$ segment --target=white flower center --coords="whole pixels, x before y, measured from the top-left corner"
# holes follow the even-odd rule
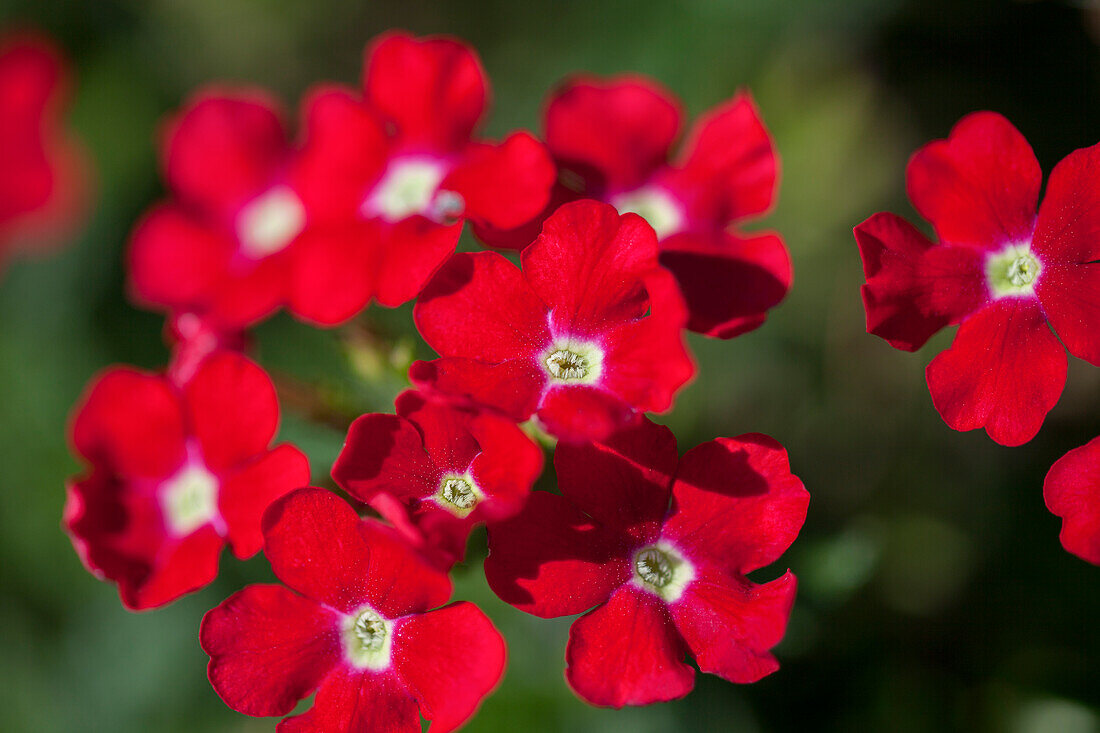
[[[659,240],[680,232],[684,227],[686,216],[682,205],[664,189],[651,186],[644,186],[638,189],[614,197],[611,202],[621,214],[635,213],[643,217],[654,229]]]
[[[687,587],[695,577],[695,572],[693,567],[673,545],[662,540],[639,550],[633,555],[633,581],[636,586],[660,596],[667,602],[674,602],[680,598]]]
[[[306,222],[306,211],[299,197],[288,186],[276,186],[249,202],[237,215],[237,233],[244,255],[254,259],[260,259],[280,251],[290,244],[302,231]]]
[[[469,475],[461,476],[443,476],[438,490],[434,497],[438,505],[459,517],[464,517],[470,514],[484,497],[483,493]]]
[[[577,384],[591,384],[596,382],[602,373],[603,351],[594,344],[571,339],[567,339],[556,343],[542,355],[542,362],[546,371],[553,381],[560,383]]]
[[[994,298],[1033,295],[1037,280],[1042,271],[1042,265],[1031,251],[1029,243],[1011,244],[998,252],[988,255],[985,265],[988,288]]]
[[[417,213],[438,222],[460,215],[464,209],[464,201],[460,195],[451,191],[440,191],[439,187],[447,172],[446,167],[438,161],[414,158],[392,162],[362,206],[362,214],[369,217],[377,216],[391,222],[400,221]]]
[[[159,492],[161,508],[170,531],[176,536],[185,536],[205,525],[216,521],[219,517],[218,506],[218,494],[219,484],[217,478],[200,464],[189,463],[165,483]]]
[[[346,659],[357,669],[381,670],[389,667],[391,654],[393,623],[385,619],[376,611],[368,606],[364,606],[353,614],[345,616],[342,631],[342,637]]]

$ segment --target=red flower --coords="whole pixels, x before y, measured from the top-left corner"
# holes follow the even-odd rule
[[[38,36],[19,34],[0,39],[0,266],[7,252],[23,245],[40,246],[45,239],[52,239],[75,222],[84,207],[88,185],[88,166],[82,148],[63,127],[62,114],[67,97],[68,83],[63,61],[51,42]]]
[[[490,585],[503,600],[544,619],[587,612],[572,625],[567,651],[566,678],[577,694],[592,704],[617,707],[665,701],[686,695],[693,686],[694,670],[682,660],[689,651],[702,671],[739,683],[753,682],[779,668],[769,650],[782,639],[795,593],[795,578],[789,571],[778,579],[760,586],[748,580],[745,574],[776,561],[795,538],[804,520],[809,498],[799,479],[791,474],[785,450],[762,434],[718,439],[689,450],[678,462],[675,438],[667,428],[644,421],[603,444],[559,445],[554,460],[562,496],[535,491],[522,512],[513,519],[489,527],[490,553],[484,567]]]
[[[348,505],[330,493],[317,489],[302,489],[274,503],[264,517],[265,552],[277,577],[289,586],[251,585],[205,614],[200,631],[201,646],[211,657],[207,673],[215,690],[231,708],[252,716],[283,716],[291,712],[299,700],[318,690],[311,710],[280,722],[279,733],[366,733],[370,731],[420,733],[420,714],[432,721],[432,733],[451,731],[468,719],[501,678],[505,666],[506,644],[489,619],[475,605],[462,601],[431,611],[449,599],[451,586],[447,576],[423,563],[382,524],[373,520],[362,521]]]
[[[783,299],[791,284],[791,264],[784,244],[777,234],[742,235],[730,227],[771,208],[777,184],[777,158],[769,136],[747,92],[708,113],[696,123],[675,160],[669,154],[683,122],[679,105],[669,92],[644,77],[622,77],[605,80],[583,76],[569,81],[550,98],[545,118],[545,140],[562,173],[553,205],[580,198],[593,198],[614,204],[620,212],[640,213],[656,230],[660,243],[661,263],[674,273],[689,308],[689,329],[714,337],[730,338],[762,325],[768,311]],[[494,245],[518,248],[530,241],[534,233],[528,228],[489,236]]]
[[[76,451],[92,466],[87,475],[70,483],[63,521],[79,555],[92,573],[117,583],[123,604],[134,610],[160,606],[211,582],[217,574],[219,556],[226,541],[240,559],[254,555],[261,548],[260,518],[270,501],[309,481],[308,458],[290,444],[268,448],[277,429],[278,409],[274,387],[260,368],[240,355],[224,353],[207,358],[187,384],[179,388],[164,377],[122,367],[109,370],[93,383],[77,408],[72,425],[72,440]]]
[[[907,171],[909,196],[917,210],[933,224],[940,242],[935,245],[899,216],[878,213],[854,229],[867,280],[862,290],[869,332],[908,352],[920,348],[930,336],[949,324],[961,324],[951,347],[931,361],[926,374],[934,405],[949,426],[959,431],[984,427],[991,438],[1002,445],[1020,445],[1033,437],[1061,394],[1067,373],[1066,347],[1073,355],[1100,366],[1100,216],[1100,146],[1074,151],[1052,171],[1042,206],[1036,215],[1042,171],[1027,141],[1005,118],[993,112],[977,112],[958,122],[947,140],[934,141],[914,154]]]
[[[1063,523],[1060,537],[1062,544],[1067,551],[1092,563],[1100,565],[1100,436],[1085,445],[1070,451],[1053,465],[1046,477],[1044,484],[1044,498],[1049,511],[1063,519]]]
[[[467,538],[475,523],[503,519],[519,512],[543,467],[543,452],[509,419],[486,413],[478,413],[426,400],[419,392],[407,391],[396,400],[396,415],[372,414],[359,417],[350,427],[346,442],[332,470],[333,479],[354,498],[372,505],[389,520],[408,529],[424,550],[434,549],[443,556],[439,564],[448,569],[464,556]]]
[[[414,317],[422,337],[444,358],[413,364],[409,373],[414,383],[500,410],[518,422],[534,414],[550,433],[569,441],[604,438],[633,419],[638,412],[667,410],[675,393],[694,373],[681,333],[686,314],[671,275],[657,264],[657,245],[653,230],[634,214],[618,215],[612,207],[589,200],[565,205],[546,222],[541,236],[521,253],[522,271],[498,253],[455,254],[426,287],[415,306]]]

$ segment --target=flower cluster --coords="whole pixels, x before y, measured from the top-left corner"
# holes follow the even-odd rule
[[[796,590],[792,573],[759,586],[746,575],[778,560],[802,527],[809,498],[778,443],[760,434],[716,439],[679,456],[673,435],[644,416],[666,411],[696,370],[685,344],[685,329],[727,339],[756,327],[785,294],[791,279],[789,258],[778,235],[737,235],[729,226],[771,206],[778,167],[771,142],[747,94],[740,95],[701,122],[676,162],[667,160],[680,115],[667,93],[642,79],[570,81],[550,102],[544,143],[522,131],[495,143],[477,136],[488,98],[488,81],[474,52],[458,40],[389,33],[369,45],[360,91],[322,84],[305,95],[298,138],[288,131],[277,105],[262,90],[210,88],[199,93],[165,126],[161,159],[171,196],[139,221],[129,249],[129,284],[135,301],[166,312],[175,351],[163,374],[116,367],[95,380],[73,415],[72,444],[89,469],[70,485],[64,524],[89,570],[116,583],[125,606],[138,610],[163,605],[214,580],[223,543],[244,559],[262,550],[282,585],[250,585],[205,614],[199,634],[213,688],[231,708],[252,716],[289,716],[300,700],[317,693],[309,711],[283,719],[279,731],[419,731],[422,716],[437,733],[465,723],[505,674],[506,644],[489,619],[469,602],[450,603],[449,569],[463,559],[473,527],[488,526],[487,582],[502,599],[538,617],[584,614],[571,634],[565,678],[582,699],[600,706],[642,705],[685,696],[694,684],[689,651],[701,670],[744,684],[778,669],[771,651],[784,634]],[[248,329],[280,308],[313,325],[334,327],[375,301],[393,307],[414,299],[414,326],[440,358],[414,363],[393,412],[356,418],[330,474],[354,503],[310,484],[309,462],[293,445],[271,447],[279,417],[276,389],[262,369],[244,356]],[[495,251],[454,253],[465,221],[489,247],[519,249],[518,263]],[[544,470],[544,452],[531,433],[552,442],[560,494],[534,488]]]

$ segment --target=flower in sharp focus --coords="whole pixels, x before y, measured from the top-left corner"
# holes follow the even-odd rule
[[[281,733],[367,733],[371,731],[420,733],[421,715],[430,720],[432,733],[445,733],[463,724],[498,683],[505,669],[505,642],[488,618],[472,603],[458,602],[439,608],[452,594],[448,576],[424,563],[388,527],[375,520],[362,521],[346,503],[327,491],[303,488],[272,505],[264,519],[265,552],[277,577],[287,585],[250,585],[206,614],[200,630],[200,644],[210,657],[208,672],[213,688],[231,708],[252,716],[283,716],[316,690],[312,707],[305,713],[284,719],[276,729]]]
[[[946,325],[960,324],[951,347],[934,358],[925,373],[934,405],[950,428],[961,431],[984,428],[992,439],[1004,445],[1019,445],[1032,439],[1063,391],[1067,370],[1067,352],[1100,366],[1100,221],[1100,146],[1074,151],[1054,168],[1037,215],[1042,172],[1028,142],[1004,117],[992,112],[977,112],[959,121],[946,140],[932,142],[913,155],[906,176],[912,205],[934,226],[939,242],[933,243],[906,221],[890,213],[877,213],[854,229],[867,281],[862,290],[868,330],[901,350],[914,351]]]
[[[1048,509],[1063,520],[1060,538],[1063,547],[1069,552],[1091,563],[1100,565],[1100,436],[1087,444],[1070,451],[1056,462],[1047,474],[1044,484],[1044,497]]]
[[[222,548],[227,542],[239,558],[251,557],[261,549],[260,519],[269,502],[309,482],[308,458],[289,443],[270,448],[277,427],[279,412],[274,388],[263,370],[240,355],[224,353],[206,358],[186,384],[178,385],[165,377],[125,367],[109,369],[91,385],[74,414],[71,438],[76,451],[89,465],[88,474],[69,483],[64,524],[84,564],[97,576],[116,583],[123,603],[134,610],[161,606],[214,580]]]
[[[681,334],[686,314],[672,275],[658,265],[656,239],[651,228],[634,214],[618,215],[612,206],[591,201],[567,204],[546,221],[541,236],[521,253],[522,270],[497,253],[456,254],[442,267],[420,296],[413,314],[420,334],[443,358],[411,365],[410,376],[416,384],[430,390],[457,396],[500,411],[519,423],[534,414],[541,425],[558,438],[573,442],[605,438],[644,412],[668,410],[676,391],[692,376],[694,369]]]
[[[571,627],[566,656],[566,679],[577,694],[592,704],[607,706],[641,705],[680,698],[694,687],[694,669],[683,662],[689,653],[702,671],[739,683],[753,682],[779,668],[769,650],[782,639],[795,595],[795,578],[790,572],[762,586],[749,581],[745,574],[776,561],[796,537],[805,518],[809,497],[798,478],[791,474],[784,448],[762,434],[722,438],[695,447],[678,460],[675,438],[668,429],[645,420],[603,444],[559,445],[554,461],[562,496],[535,491],[519,516],[489,527],[490,553],[484,567],[489,584],[502,599],[524,611],[546,618],[585,613]]]

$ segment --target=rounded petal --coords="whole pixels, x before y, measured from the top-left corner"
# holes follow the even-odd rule
[[[458,602],[437,610],[404,618],[394,629],[394,668],[417,700],[423,717],[431,721],[431,729],[446,733],[455,729],[472,716],[483,700],[497,686],[503,675],[506,662],[506,646],[503,638],[486,615],[471,602]]]
[[[605,440],[637,419],[638,415],[632,406],[613,394],[599,388],[586,386],[556,386],[546,391],[538,408],[536,416],[542,428],[562,442],[582,444],[591,441]]]
[[[454,251],[462,231],[462,222],[444,225],[420,216],[413,216],[391,224],[374,222],[380,229],[380,248],[377,258],[377,298],[382,305],[393,308],[401,305],[417,296],[436,272]]]
[[[340,661],[339,616],[334,611],[278,585],[250,585],[205,614],[200,627],[200,645],[209,656],[208,677],[215,691],[230,708],[245,714],[255,716],[279,716],[288,714],[300,700],[310,695]]]
[[[471,433],[471,425],[475,412],[461,408],[440,399],[431,399],[422,393],[412,390],[406,390],[395,401],[396,414],[410,421],[422,436],[424,448],[436,466],[452,471],[465,472],[474,458],[482,449],[477,440]]]
[[[691,558],[707,558],[710,563],[745,574],[776,561],[796,538],[806,517],[809,495],[800,480],[791,473],[787,453],[779,443],[764,435],[748,434],[732,438],[719,438],[691,449],[682,457],[672,491],[674,507],[662,533],[683,547]]]
[[[445,572],[431,565],[414,551],[393,528],[374,520],[365,520],[358,526],[370,547],[370,566],[368,574],[362,581],[367,602],[385,617],[393,619],[412,613],[418,613],[440,606],[448,601],[453,590],[450,580]]]
[[[1035,219],[1041,180],[1041,170],[1030,146],[1017,129],[1001,115],[991,112],[976,112],[965,117],[957,123],[946,140],[937,140],[918,150],[911,159],[907,171],[907,186],[910,200],[923,217],[932,223],[942,243],[986,249],[1030,239]]]
[[[1060,538],[1063,547],[1069,552],[1091,563],[1100,565],[1100,438],[1096,438],[1085,445],[1070,451],[1052,466],[1044,481],[1044,499],[1049,510],[1063,520]]]
[[[677,699],[690,692],[694,684],[694,669],[683,662],[687,647],[673,624],[667,605],[655,595],[628,585],[615,592],[608,602],[578,619],[571,628],[566,653],[566,680],[576,693],[589,704],[618,708],[628,705],[645,705]]]
[[[461,195],[465,205],[464,216],[479,224],[499,229],[510,229],[519,227],[539,214],[548,203],[551,189],[556,179],[556,168],[546,148],[527,132],[515,132],[498,145],[485,143],[471,144],[466,150],[457,167],[451,171],[439,187],[443,190],[453,191]]]
[[[431,361],[416,361],[409,368],[409,379],[416,387],[455,399],[467,405],[488,407],[499,411],[517,422],[527,420],[538,407],[547,378],[545,373],[537,369],[529,358],[507,361],[496,364],[487,364],[472,359],[444,358]]]
[[[380,229],[368,222],[348,220],[338,224],[320,225],[308,228],[297,238],[292,254],[289,294],[289,309],[295,316],[322,326],[332,326],[348,320],[367,306],[377,289],[377,258],[382,246]]]
[[[512,420],[484,413],[471,420],[470,431],[482,450],[472,461],[469,467],[471,474],[488,499],[480,504],[477,511],[479,519],[497,520],[514,515],[526,501],[533,485],[542,472],[544,460],[543,451]]]
[[[1065,384],[1067,365],[1065,349],[1047,326],[1037,301],[1018,298],[1003,298],[984,308],[963,322],[950,348],[937,356],[927,367],[926,376],[934,405],[946,423],[955,430],[963,431],[984,427],[991,438],[1002,445],[1012,446],[1026,443],[1037,433],[1046,415],[1057,401]]]
[[[264,511],[275,500],[295,489],[307,486],[311,478],[308,457],[293,445],[283,444],[253,460],[240,470],[224,478],[219,489],[219,511],[226,524],[228,538],[235,556],[244,559],[255,555],[263,546],[261,523]]]
[[[384,492],[404,502],[430,496],[438,486],[442,471],[432,460],[424,449],[424,438],[414,424],[402,417],[385,414],[369,414],[357,418],[351,425],[344,445],[332,469],[332,475],[337,484],[358,500],[369,503],[376,494]]]
[[[421,722],[415,701],[397,675],[390,671],[379,673],[361,672],[342,665],[326,678],[320,686],[312,707],[304,713],[284,719],[276,728],[277,733],[360,733],[366,731],[373,733],[421,733]]]

